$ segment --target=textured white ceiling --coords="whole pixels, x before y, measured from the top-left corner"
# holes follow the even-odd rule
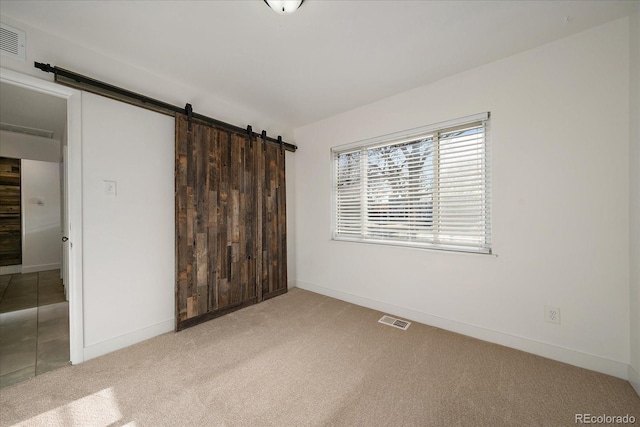
[[[192,1],[2,1],[2,14],[152,72],[265,113],[294,128],[481,65],[627,15],[638,10],[638,1],[351,1],[307,0],[296,13],[283,17],[269,9],[262,0]]]

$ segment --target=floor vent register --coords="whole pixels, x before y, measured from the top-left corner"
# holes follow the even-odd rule
[[[377,322],[382,323],[403,330],[407,330],[411,323],[407,321],[400,319],[395,318],[387,315],[385,315]]]

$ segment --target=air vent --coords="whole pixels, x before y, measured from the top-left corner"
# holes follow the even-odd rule
[[[53,131],[34,128],[16,125],[4,123],[0,123],[0,130],[16,133],[32,135],[50,139],[54,138],[53,137]]]
[[[0,52],[5,55],[19,59],[25,60],[26,56],[26,37],[25,32],[0,22]]]
[[[381,323],[398,328],[398,329],[407,330],[411,323],[407,321],[400,319],[395,318],[387,315],[385,315],[377,322]]]

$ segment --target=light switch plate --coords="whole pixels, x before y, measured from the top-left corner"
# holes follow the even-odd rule
[[[117,183],[116,181],[104,180],[103,183],[103,187],[105,195],[115,197],[117,194]]]

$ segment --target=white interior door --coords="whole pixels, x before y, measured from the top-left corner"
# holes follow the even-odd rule
[[[68,177],[68,145],[63,145],[62,155],[63,159],[62,164],[63,187],[62,190],[62,243],[62,257],[61,274],[64,287],[65,296],[68,301],[69,298],[68,288],[69,282],[69,274],[70,242],[68,241],[69,231],[69,203],[68,196],[69,192]]]

